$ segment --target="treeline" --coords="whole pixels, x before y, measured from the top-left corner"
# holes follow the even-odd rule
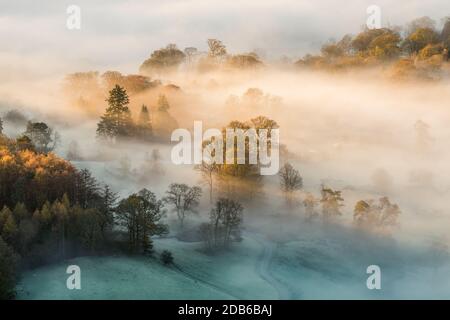
[[[320,190],[320,197],[315,196],[309,192],[301,192],[303,188],[303,179],[300,174],[301,173],[289,163],[285,163],[279,170],[280,187],[286,201],[289,210],[295,210],[297,206],[301,206],[303,210],[305,220],[310,222],[321,217],[324,222],[335,222],[338,217],[342,215],[342,208],[344,205],[344,199],[340,190],[335,190],[322,184]],[[394,227],[398,226],[398,219],[401,213],[399,206],[391,201],[385,196],[377,200],[371,199],[361,200],[356,203],[353,210],[353,223],[355,227],[366,232],[384,235],[390,235]]]
[[[355,36],[346,35],[339,41],[332,41],[322,46],[320,55],[307,55],[296,62],[298,66],[317,69],[330,70],[340,70],[357,67],[368,66],[374,66],[382,64],[388,64],[391,77],[399,78],[416,77],[431,79],[439,77],[444,63],[449,60],[450,40],[450,18],[445,19],[442,30],[436,29],[436,22],[426,16],[410,22],[405,28],[392,28],[366,29]]]
[[[196,212],[202,192],[201,188],[182,184],[171,184],[164,197],[160,200],[151,191],[144,189],[119,201],[117,195],[106,185],[100,184],[87,169],[79,170],[69,162],[49,152],[38,152],[30,140],[25,146],[20,139],[12,139],[0,134],[0,299],[14,299],[17,278],[20,270],[81,255],[91,255],[108,254],[113,252],[150,255],[153,251],[152,236],[168,234],[169,230],[168,225],[163,222],[167,206],[176,212],[181,230],[187,214]],[[226,227],[226,240],[227,246],[232,240],[230,235],[236,233],[240,225],[241,218],[219,213],[218,221]],[[162,262],[169,265],[174,261],[171,252],[165,251],[160,254]],[[242,207],[236,203],[239,208],[239,216],[242,217]]]
[[[25,146],[20,139],[12,140],[1,134],[0,139],[0,209],[0,250],[0,266],[1,298],[13,297],[14,289],[6,284],[14,283],[18,269],[36,266],[48,262],[83,254],[97,253],[110,248],[111,234],[114,223],[113,210],[117,196],[106,186],[101,186],[88,170],[78,170],[67,161],[51,153],[36,152],[36,147],[29,141]],[[20,256],[20,264],[16,265]]]
[[[256,69],[264,65],[257,53],[253,52],[238,54],[229,54],[225,45],[218,39],[207,39],[208,52],[201,51],[194,47],[187,47],[182,51],[174,44],[169,44],[165,47],[154,51],[148,59],[144,61],[140,67],[140,73],[153,76],[177,70],[180,65],[184,63],[189,68],[194,68],[199,71],[209,71],[221,68],[236,70],[247,69]]]
[[[373,66],[389,63],[391,64],[391,75],[395,77],[407,77],[436,78],[442,70],[442,66],[449,59],[450,41],[450,18],[444,19],[444,26],[440,31],[436,27],[436,22],[428,17],[424,17],[413,20],[405,28],[390,27],[375,29],[366,29],[356,35],[345,35],[340,41],[331,41],[322,46],[320,55],[309,54],[294,63],[295,65],[309,68],[327,70],[342,70],[356,67]],[[144,61],[140,67],[140,73],[147,75],[159,75],[176,70],[183,64],[189,69],[194,69],[199,71],[224,70],[241,70],[256,69],[264,65],[257,53],[229,54],[226,47],[219,39],[207,39],[208,51],[201,51],[193,47],[188,47],[183,50],[179,49],[175,44],[170,44],[163,48],[154,51],[148,59]],[[282,64],[291,63],[285,60]]]

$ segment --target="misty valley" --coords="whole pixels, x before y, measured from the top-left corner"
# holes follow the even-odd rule
[[[450,19],[439,25],[425,16],[407,23],[402,29],[393,28],[364,29],[322,44],[319,52],[294,59],[270,57],[256,51],[236,52],[230,44],[214,38],[205,40],[201,49],[170,44],[151,51],[141,62],[133,56],[116,67],[93,66],[71,62],[51,70],[51,62],[29,61],[24,75],[1,75],[0,95],[0,299],[227,299],[448,299],[450,295],[449,207],[450,191],[449,161],[450,41]],[[196,312],[186,305],[185,313]]]

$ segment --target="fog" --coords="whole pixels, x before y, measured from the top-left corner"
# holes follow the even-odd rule
[[[14,63],[0,58],[1,70],[25,71],[20,60],[27,60],[37,56],[46,61],[47,72],[58,72],[61,65],[72,72],[86,69],[119,69],[125,72],[135,72],[137,68],[135,61],[143,61],[152,51],[169,43],[177,43],[181,48],[193,46],[206,51],[206,38],[218,38],[229,46],[230,52],[247,52],[256,50],[267,58],[276,58],[286,55],[292,58],[298,58],[310,52],[317,52],[323,43],[332,38],[337,39],[348,33],[357,33],[365,23],[367,18],[366,8],[374,3],[368,0],[352,0],[342,7],[337,0],[325,0],[312,3],[306,0],[258,1],[235,2],[198,0],[180,1],[150,1],[140,0],[118,1],[57,1],[44,0],[37,3],[26,0],[0,3],[0,38],[5,45],[0,50],[0,54],[7,54],[18,60]],[[447,2],[443,0],[423,1],[395,1],[383,0],[376,3],[381,9],[383,27],[403,25],[415,18],[426,15],[436,20],[439,26]],[[71,31],[66,28],[66,8],[74,3],[81,8],[82,21],[81,30]],[[30,67],[44,73],[41,63]]]
[[[166,92],[171,106],[170,113],[178,122],[180,127],[192,130],[194,121],[202,120],[204,128],[221,128],[234,119],[244,121],[262,115],[274,119],[280,126],[280,142],[287,147],[289,158],[301,172],[306,190],[318,194],[321,182],[344,191],[345,207],[342,219],[351,224],[353,206],[358,199],[375,198],[386,195],[399,204],[402,210],[400,235],[415,231],[421,236],[440,235],[446,230],[442,220],[447,220],[448,195],[450,184],[447,166],[449,154],[446,142],[450,133],[447,124],[449,117],[446,102],[450,97],[450,84],[447,80],[439,82],[396,83],[379,76],[374,72],[348,74],[344,76],[298,71],[284,71],[268,68],[250,73],[214,73],[202,74],[192,71],[180,71],[164,81],[181,87],[175,92]],[[140,167],[146,155],[157,149],[161,152],[164,172],[160,183],[148,185],[152,189],[157,189],[161,195],[170,181],[193,182],[199,178],[190,165],[175,166],[171,163],[170,154],[172,145],[169,140],[160,144],[140,144],[135,142],[112,148],[102,145],[95,137],[96,124],[106,105],[101,99],[86,112],[73,105],[62,89],[63,77],[24,84],[20,81],[2,84],[2,91],[10,94],[2,96],[1,109],[3,113],[11,109],[21,110],[31,119],[46,121],[60,133],[62,141],[56,152],[64,157],[71,142],[76,141],[84,158],[90,160],[78,164],[91,168],[99,179],[117,186],[117,191],[124,195],[145,185],[136,182],[141,174]],[[136,170],[135,177],[124,183],[123,178],[116,182],[109,172],[114,171],[103,160],[117,162],[125,155],[130,159],[131,169]],[[265,103],[248,104],[242,97],[248,88],[258,88],[268,95],[281,98],[277,104]],[[132,112],[136,115],[142,102],[153,107],[159,92],[164,89],[156,88],[148,92],[130,97]],[[430,140],[423,151],[418,147],[419,137],[414,125],[418,119],[428,124]],[[278,177],[265,177],[265,193],[278,198]],[[25,130],[5,121],[6,134],[16,136]],[[238,105],[226,104],[230,95],[238,96]],[[280,202],[265,196],[266,203]],[[377,181],[376,174],[381,172],[382,177]]]
[[[293,208],[286,205],[277,175],[262,177],[262,189],[243,201],[245,247],[239,253],[250,250],[267,241],[277,247],[271,271],[281,283],[292,283],[287,297],[280,292],[278,298],[356,297],[367,298],[448,297],[450,283],[436,281],[449,270],[448,252],[434,260],[430,256],[449,245],[448,228],[450,221],[449,123],[450,79],[444,78],[438,81],[393,81],[382,68],[336,73],[303,70],[279,65],[275,61],[284,53],[293,58],[318,49],[327,39],[340,37],[349,30],[358,30],[365,20],[365,2],[356,4],[343,16],[329,9],[336,6],[335,1],[325,1],[318,5],[286,0],[276,6],[270,2],[241,4],[239,14],[234,14],[238,5],[221,2],[220,6],[201,1],[177,2],[150,6],[139,0],[105,6],[101,0],[96,5],[81,1],[84,23],[79,35],[54,26],[65,23],[64,4],[31,5],[21,11],[13,4],[2,4],[1,28],[0,39],[10,39],[7,48],[0,51],[0,118],[11,110],[19,110],[28,120],[46,121],[62,138],[54,153],[66,158],[71,145],[77,143],[80,159],[71,160],[76,167],[89,169],[98,180],[109,185],[123,198],[145,187],[163,198],[170,183],[175,182],[201,186],[204,190],[198,214],[187,217],[189,227],[196,227],[202,221],[207,221],[210,208],[207,189],[193,165],[174,165],[171,159],[172,143],[168,136],[157,142],[130,141],[109,145],[96,138],[97,124],[106,107],[107,89],[90,88],[84,93],[91,97],[82,107],[77,101],[81,94],[67,90],[66,76],[72,72],[117,70],[124,74],[137,73],[138,67],[151,51],[174,41],[181,47],[194,46],[206,50],[205,38],[214,37],[222,39],[234,53],[259,49],[266,63],[263,69],[248,71],[232,71],[200,72],[186,65],[171,73],[155,74],[151,80],[161,80],[161,85],[142,92],[130,94],[130,108],[136,120],[142,103],[155,110],[159,94],[164,93],[170,104],[169,112],[180,127],[192,131],[194,121],[202,121],[204,128],[223,128],[232,120],[246,121],[261,115],[278,122],[283,150],[281,162],[289,161],[303,176],[303,187]],[[377,199],[385,196],[400,206],[401,213],[391,235],[361,234],[353,224],[353,209],[359,200]],[[300,202],[309,191],[319,199],[321,184],[340,191],[345,201],[341,216],[330,226],[318,221],[305,223],[305,209]],[[420,15],[439,16],[437,8],[446,2],[436,0],[426,3],[415,1],[401,5],[381,1],[379,6],[389,8],[383,16],[383,24],[402,24]],[[371,295],[357,283],[365,284],[365,268],[371,264],[386,266],[389,291],[383,295]],[[15,138],[25,131],[26,122],[18,123],[4,120],[4,133]],[[180,251],[180,261],[191,263],[176,243],[161,241],[160,246]],[[171,236],[177,236],[176,215],[169,210],[166,218],[173,229]],[[249,100],[246,91],[256,87],[264,94],[257,100]],[[147,160],[156,149],[162,157],[154,163]],[[298,262],[295,258],[308,260],[297,271],[293,266]],[[215,186],[214,199],[224,194]],[[28,34],[29,26],[28,21],[37,28]],[[416,127],[418,122],[426,123],[426,129]],[[331,285],[328,293],[318,291]],[[236,37],[236,27],[243,31]]]

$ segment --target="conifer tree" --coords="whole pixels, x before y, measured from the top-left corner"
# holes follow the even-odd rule
[[[152,128],[150,116],[149,111],[146,105],[142,105],[139,117],[138,122],[137,128],[139,137],[145,140],[150,138],[152,134]]]
[[[106,100],[109,105],[104,115],[102,116],[97,128],[97,135],[100,137],[114,140],[118,138],[126,137],[132,135],[133,124],[131,117],[131,113],[128,107],[129,99],[126,90],[118,85],[116,85],[109,93],[109,98]]]
[[[160,94],[162,95],[159,95],[158,101],[157,103],[158,111],[168,111],[170,107],[169,103],[165,95],[164,94]]]

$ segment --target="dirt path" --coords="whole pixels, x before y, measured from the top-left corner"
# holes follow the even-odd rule
[[[263,247],[263,251],[260,256],[257,263],[256,268],[258,275],[266,281],[273,287],[277,290],[279,299],[282,300],[287,300],[292,299],[292,295],[289,289],[272,276],[270,269],[270,267],[276,246],[274,242],[267,240],[263,237],[259,235],[251,234],[253,235],[248,235],[260,243]]]

